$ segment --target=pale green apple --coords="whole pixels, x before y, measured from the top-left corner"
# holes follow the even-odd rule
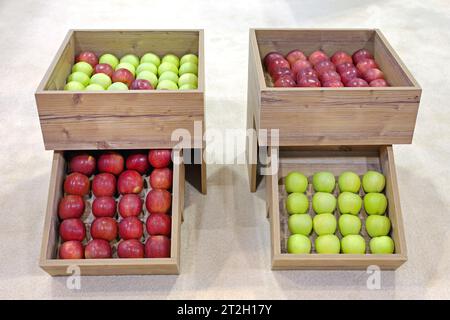
[[[295,254],[305,254],[310,253],[311,249],[311,243],[310,239],[306,236],[302,234],[294,234],[290,236],[289,237],[287,241],[287,249],[288,253]]]
[[[105,89],[106,89],[110,86],[112,82],[110,77],[107,75],[103,73],[97,73],[92,76],[90,80],[90,84],[96,84],[100,85]]]
[[[136,68],[136,72],[137,76],[141,71],[149,71],[157,75],[157,72],[158,68],[152,63],[142,63]]]
[[[129,90],[128,86],[125,84],[121,82],[115,82],[110,85],[107,90],[114,91],[124,91]]]
[[[183,74],[179,77],[178,84],[180,87],[186,84],[190,84],[196,87],[197,87],[198,83],[198,79],[196,75],[191,73],[186,73],[184,74]]]
[[[89,78],[91,76],[93,72],[93,68],[89,63],[82,61],[80,61],[73,65],[72,70],[73,74],[75,72],[82,72],[86,74]]]
[[[308,185],[308,181],[306,177],[301,173],[296,171],[292,171],[286,176],[285,181],[285,188],[287,193],[298,192],[303,194],[306,190]]]
[[[339,188],[340,192],[344,192],[346,191],[356,193],[358,193],[360,189],[361,183],[361,181],[359,177],[356,173],[347,171],[348,172],[344,172],[339,176],[338,181]]]
[[[137,76],[136,79],[143,79],[149,81],[153,88],[156,88],[158,83],[158,79],[156,75],[150,71],[144,70],[145,71],[141,71]]]
[[[315,241],[315,251],[319,254],[339,254],[340,252],[340,243],[339,239],[336,235],[332,234],[328,234],[326,235],[322,235],[317,237]]]
[[[313,225],[313,221],[310,215],[308,214],[294,214],[289,216],[288,221],[288,227],[291,233],[294,234],[302,234],[306,236],[308,236],[311,232]]]
[[[198,73],[198,65],[191,62],[186,62],[179,67],[179,75],[182,75],[187,73],[191,73],[197,75]]]
[[[161,80],[163,81],[159,81],[157,86],[156,89],[159,90],[178,90],[178,87],[176,83],[170,80]]]
[[[197,86],[195,86],[191,84],[187,83],[189,84],[184,84],[179,87],[179,90],[193,90],[197,89]]]
[[[337,224],[336,219],[333,214],[329,213],[322,213],[324,214],[319,214],[314,217],[313,220],[313,228],[316,234],[319,235],[334,234],[336,231]]]
[[[339,212],[342,214],[349,214],[358,215],[361,209],[363,201],[359,195],[351,192],[343,192],[339,194],[338,199],[338,204]]]
[[[75,81],[76,81],[80,83],[84,85],[82,86],[86,86],[89,84],[90,80],[89,75],[88,77],[85,73],[78,71],[74,72],[68,77],[68,82]]]
[[[178,83],[179,78],[177,74],[171,71],[165,71],[160,75],[158,80],[160,81],[165,80],[170,80],[176,83]]]
[[[307,213],[307,212],[309,208],[309,201],[307,197],[304,193],[290,193],[286,200],[286,210],[287,210],[289,214],[302,214]]]
[[[134,66],[134,68],[137,68],[140,62],[139,58],[136,55],[132,54],[126,54],[120,59],[120,63],[128,63]]]
[[[336,208],[336,203],[337,203],[336,199],[333,194],[322,192],[317,192],[313,195],[312,202],[313,209],[317,214],[332,213]]]
[[[87,91],[103,91],[106,89],[102,87],[104,86],[102,86],[94,83],[95,84],[91,84],[89,85],[84,89]]]
[[[180,65],[184,65],[182,64],[189,62],[194,63],[198,65],[198,57],[194,54],[185,54],[185,55],[181,57],[180,61]]]
[[[121,62],[116,66],[115,70],[124,69],[125,69],[129,70],[132,74],[134,77],[136,73],[136,71],[135,67],[131,64],[127,62]]]
[[[367,214],[372,215],[372,214],[377,215],[381,215],[385,213],[387,208],[387,199],[385,195],[381,193],[367,193],[364,197],[364,207]]]
[[[330,172],[318,172],[313,175],[313,182],[312,180],[313,187],[316,192],[326,192],[330,193],[334,190],[336,183],[334,175]]]
[[[362,184],[363,188],[366,193],[379,192],[383,191],[383,190],[385,186],[385,179],[384,175],[378,172],[374,171],[367,171],[364,175],[362,179]]]
[[[167,62],[174,64],[177,68],[178,68],[180,64],[180,60],[179,59],[176,55],[172,54],[168,54],[164,56],[161,61],[162,63]]]
[[[167,71],[171,71],[177,74],[178,74],[178,68],[175,64],[168,62],[162,62],[158,68],[158,75],[160,75],[165,72]]]
[[[344,214],[339,217],[339,218],[338,222],[339,230],[343,237],[351,234],[359,234],[361,230],[362,225],[361,221],[359,217],[351,214]]]
[[[379,236],[381,237],[376,237],[371,239],[369,243],[370,250],[372,254],[390,254],[394,253],[395,248],[394,241],[388,236]]]
[[[384,236],[388,235],[389,232],[391,228],[391,223],[389,218],[385,216],[377,215],[373,215],[366,218],[366,229],[368,234],[372,237]]]
[[[147,53],[142,56],[140,61],[141,65],[143,63],[151,63],[155,65],[157,67],[159,66],[161,62],[159,57],[155,54],[150,52],[151,53]]]
[[[81,91],[85,89],[84,85],[79,82],[75,81],[70,81],[64,86],[64,90],[69,91]]]
[[[364,238],[360,235],[347,235],[341,239],[341,248],[343,253],[346,254],[365,254],[366,250],[366,244]]]
[[[99,61],[99,63],[103,63],[108,64],[114,69],[116,68],[117,64],[119,64],[119,61],[117,57],[112,54],[108,53],[107,53],[100,56]]]

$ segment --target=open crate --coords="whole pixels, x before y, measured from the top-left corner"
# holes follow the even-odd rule
[[[274,175],[266,175],[267,204],[270,222],[272,246],[271,251],[273,269],[365,269],[372,264],[384,269],[396,269],[407,260],[406,246],[392,147],[388,146],[361,146],[359,147],[321,147],[269,148],[271,162],[270,166],[274,166]],[[365,220],[366,214],[363,209],[359,216],[362,220],[363,227],[361,233],[366,241],[367,254],[317,254],[314,250],[314,231],[310,236],[313,247],[311,254],[289,254],[286,250],[286,241],[290,234],[287,225],[288,214],[285,208],[285,202],[287,195],[284,189],[284,179],[287,174],[295,169],[306,175],[310,183],[307,190],[307,194],[310,200],[312,188],[311,182],[313,173],[320,171],[330,171],[336,176],[345,171],[352,171],[360,175],[370,170],[382,172],[386,178],[385,194],[388,200],[388,207],[387,214],[391,221],[392,226],[390,235],[395,243],[395,254],[370,254],[368,248],[368,236],[365,230]],[[339,217],[338,208],[334,214]],[[339,231],[335,234],[340,237]],[[311,208],[309,214],[313,215]]]

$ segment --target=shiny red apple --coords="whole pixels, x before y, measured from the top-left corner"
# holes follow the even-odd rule
[[[92,238],[97,239],[102,239],[107,241],[111,241],[117,238],[118,230],[117,223],[115,219],[110,217],[101,217],[97,218],[92,222],[90,231]]]
[[[119,223],[119,235],[122,239],[126,240],[131,239],[140,239],[143,235],[143,223],[136,217],[133,216],[122,219]]]
[[[85,62],[89,63],[93,68],[97,65],[99,61],[98,58],[95,53],[89,51],[85,51],[76,56],[75,61],[76,62],[84,61]]]
[[[318,78],[319,74],[318,76],[317,70],[316,72],[313,68],[308,67],[308,68],[301,69],[297,74],[297,82],[298,82],[300,78],[307,76],[310,77],[314,77]]]
[[[336,71],[332,70],[330,70],[323,72],[319,77],[319,78],[322,83],[326,82],[335,81],[341,81],[341,77],[340,76]]]
[[[341,74],[342,73],[349,69],[354,68],[355,68],[355,66],[354,64],[349,62],[344,62],[346,63],[343,63],[336,65],[336,71]]]
[[[142,191],[143,187],[143,181],[144,183],[142,176],[135,170],[124,170],[126,171],[122,172],[118,179],[117,186],[118,190],[120,194],[127,194],[131,193],[138,194]]]
[[[270,52],[264,57],[263,61],[266,68],[268,67],[269,63],[276,59],[282,58],[283,60],[284,58],[284,57],[281,53],[275,52]]]
[[[148,192],[148,193],[146,197],[146,206],[147,210],[151,213],[167,213],[169,210],[171,206],[171,194],[167,190],[159,189],[153,189]]]
[[[275,87],[295,87],[296,85],[296,83],[292,76],[282,76],[275,81],[274,86]]]
[[[367,82],[364,80],[360,78],[351,78],[346,84],[347,87],[367,87],[369,86]]]
[[[270,75],[271,74],[275,71],[275,69],[278,67],[285,67],[290,68],[289,62],[285,59],[284,58],[280,58],[272,61],[268,64],[267,69]]]
[[[277,81],[280,77],[285,76],[289,76],[293,77],[293,73],[290,68],[284,67],[277,67],[273,72],[271,75],[271,76],[274,81]]]
[[[68,166],[69,172],[77,172],[85,175],[89,177],[90,176],[94,173],[96,166],[96,162],[94,157],[88,154],[81,154],[73,156],[70,160]]]
[[[147,232],[151,235],[163,235],[170,236],[171,230],[171,218],[168,214],[158,213],[153,213],[148,216],[146,223],[146,228]]]
[[[84,249],[82,244],[80,241],[76,241],[72,240],[73,241],[67,241],[61,244],[59,248],[59,258],[62,259],[83,259],[84,257]]]
[[[118,210],[120,215],[124,218],[133,216],[137,216],[142,212],[143,202],[141,198],[138,195],[134,194],[124,194],[119,201]]]
[[[131,85],[131,90],[150,90],[154,89],[149,81],[144,79],[137,79],[133,81]]]
[[[92,182],[92,188],[93,194],[97,197],[107,196],[111,197],[115,195],[116,189],[116,178],[113,174],[109,173],[101,173],[96,175],[95,175]]]
[[[314,65],[315,65],[320,62],[325,60],[329,60],[329,57],[322,51],[318,50],[311,53],[311,54],[308,59],[311,64]]]
[[[79,218],[83,215],[85,208],[85,203],[82,197],[78,195],[65,195],[60,201],[58,207],[58,214],[61,219]]]
[[[352,56],[354,64],[356,65],[360,62],[365,59],[373,59],[373,55],[366,49],[361,49],[355,52],[354,52]]]
[[[125,240],[121,241],[118,245],[117,252],[118,257],[121,258],[144,258],[144,246],[139,240],[135,239],[128,239],[130,240]]]
[[[363,75],[364,79],[368,82],[370,82],[377,79],[384,79],[384,73],[380,70],[377,68],[371,68],[373,69],[368,69]]]
[[[356,66],[362,75],[363,74],[368,70],[374,68],[378,68],[378,66],[374,60],[372,59],[363,59]]]
[[[352,79],[355,78],[359,77],[359,73],[355,66],[351,68],[349,68],[340,74],[341,78],[341,81],[345,84]]]
[[[172,186],[172,170],[169,168],[156,168],[151,173],[149,178],[150,184],[153,189],[170,189]]]
[[[385,79],[374,79],[376,80],[372,80],[369,84],[369,86],[374,87],[388,87],[389,85],[386,81]]]
[[[105,172],[110,173],[115,175],[119,175],[124,169],[124,163],[125,163],[124,159],[122,155],[116,152],[106,152],[100,156],[97,162],[98,170],[101,172]]]
[[[77,172],[75,172],[66,176],[66,178],[64,182],[64,190],[67,194],[78,195],[83,196],[89,194],[90,184],[89,178],[85,175]]]
[[[336,69],[334,64],[329,60],[324,60],[322,61],[321,61],[314,66],[314,68],[318,74],[319,75],[327,71],[335,71]]]
[[[307,58],[303,52],[299,50],[296,49],[291,51],[286,55],[286,60],[288,61],[291,66],[297,61],[299,60],[303,60],[306,61],[307,59]]]
[[[96,198],[95,199],[92,204],[92,212],[95,217],[114,217],[114,216],[116,212],[116,202],[114,198],[109,196],[104,196]]]
[[[171,162],[171,150],[167,149],[153,149],[155,150],[150,150],[148,154],[148,160],[151,166],[155,168],[161,168],[169,166]]]
[[[59,233],[63,241],[69,241],[73,240],[77,241],[81,241],[85,238],[86,234],[86,231],[84,223],[79,219],[73,218],[71,219],[67,219],[62,221],[59,228]]]
[[[147,240],[145,244],[145,257],[148,258],[169,258],[170,256],[171,247],[171,243],[170,239],[166,236],[160,235],[156,235],[158,236],[150,236]]]
[[[94,68],[93,74],[102,73],[103,73],[109,76],[108,77],[112,78],[112,76],[114,72],[113,68],[108,64],[106,63],[99,63],[101,64],[97,64]]]
[[[299,71],[306,68],[313,68],[313,65],[308,61],[303,60],[299,60],[294,63],[294,64],[291,68],[292,71],[295,77],[296,77]]]
[[[112,82],[121,82],[125,84],[129,87],[130,87],[134,79],[134,77],[132,73],[128,70],[124,68],[121,68],[113,72],[112,78]]]
[[[352,58],[349,54],[343,51],[336,51],[331,58],[331,62],[337,66],[338,65],[344,63],[353,63]]]
[[[88,259],[103,259],[112,258],[112,250],[110,245],[108,241],[101,239],[93,239],[86,245],[85,250],[85,258]]]
[[[313,76],[305,76],[298,79],[297,84],[298,87],[321,87],[321,83],[320,83],[319,79]]]
[[[148,162],[147,155],[143,153],[135,153],[130,155],[129,155],[126,160],[126,168],[130,170],[135,170],[139,172],[139,173],[143,175],[144,174],[149,170],[150,166]]]

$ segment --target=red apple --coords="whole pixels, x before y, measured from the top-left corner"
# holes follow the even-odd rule
[[[59,258],[62,259],[83,259],[84,257],[84,249],[82,243],[79,241],[68,241],[61,244],[59,250]]]
[[[127,240],[124,240],[120,242],[117,249],[117,253],[119,258],[144,258],[144,246],[139,240],[135,239],[131,239]]]
[[[278,66],[279,67],[285,67],[290,68],[289,62],[285,59],[283,58],[279,58],[270,62],[267,67],[269,74],[272,74]]]
[[[372,59],[363,59],[356,66],[362,75],[363,74],[368,70],[372,68],[378,68],[378,66],[374,60]]]
[[[340,75],[335,71],[331,70],[329,70],[322,73],[319,78],[322,83],[326,82],[335,81],[340,81],[341,79]]]
[[[92,204],[92,212],[95,217],[114,217],[114,216],[116,212],[116,202],[114,198],[109,196],[103,196],[95,199]]]
[[[124,218],[133,216],[137,216],[142,212],[143,202],[139,196],[135,194],[124,194],[119,201],[118,210],[119,210],[119,214]]]
[[[324,87],[344,87],[344,84],[339,80],[329,80],[331,81],[323,82],[322,85]]]
[[[77,172],[85,175],[89,177],[90,176],[94,173],[96,165],[96,162],[94,157],[88,154],[78,154],[80,155],[76,155],[70,159],[69,164],[69,172]]]
[[[65,195],[60,201],[58,207],[58,214],[61,219],[79,218],[83,215],[85,208],[85,203],[82,197],[78,195]]]
[[[92,188],[93,194],[97,197],[107,196],[111,197],[115,195],[116,189],[116,178],[113,174],[109,173],[101,173],[96,175],[95,175],[92,182]]]
[[[129,155],[126,160],[126,168],[130,170],[135,170],[139,172],[139,173],[143,175],[144,174],[149,170],[150,166],[148,162],[147,155],[143,153],[135,153],[130,155]]]
[[[170,256],[171,246],[171,242],[169,238],[165,236],[159,235],[155,236],[150,236],[147,240],[145,244],[145,257],[148,258],[169,258]]]
[[[281,77],[275,81],[274,86],[275,87],[295,87],[296,85],[296,83],[292,76],[283,76]]]
[[[121,82],[125,84],[129,87],[130,87],[134,79],[134,77],[132,73],[128,70],[124,68],[121,68],[113,72],[112,78],[112,82]]]
[[[299,71],[306,68],[311,68],[313,67],[311,63],[308,61],[303,60],[299,60],[294,63],[294,64],[291,68],[292,72],[293,72],[295,77],[296,77]]]
[[[155,168],[161,168],[169,166],[171,162],[171,150],[167,149],[153,149],[155,150],[150,150],[148,154],[148,160],[151,165]]]
[[[111,241],[117,238],[118,229],[116,219],[109,217],[101,217],[97,218],[92,222],[90,231],[92,238],[97,239],[101,239]]]
[[[112,250],[110,245],[107,240],[99,239],[93,239],[86,245],[85,250],[85,258],[88,259],[103,259],[112,258]]]
[[[356,65],[360,62],[365,59],[373,59],[373,57],[371,53],[366,49],[361,49],[355,52],[354,52],[352,56],[354,64]]]
[[[350,79],[346,84],[347,87],[367,87],[369,86],[368,83],[364,80],[360,78],[352,78],[354,79]]]
[[[337,72],[341,74],[342,73],[349,69],[354,68],[355,68],[355,66],[354,64],[349,62],[345,62],[338,65],[336,65],[336,68]]]
[[[113,68],[108,64],[106,63],[100,63],[95,66],[93,72],[95,74],[99,73],[103,73],[109,76],[111,79],[114,72]]]
[[[374,79],[376,80],[372,80],[369,84],[369,86],[374,87],[387,87],[389,86],[387,82],[383,79]]]
[[[78,56],[76,56],[75,62],[78,62],[83,61],[88,63],[94,68],[98,63],[99,62],[97,57],[95,54],[95,53],[88,51],[83,51],[85,52],[81,52]]]
[[[170,236],[171,232],[171,218],[168,214],[158,213],[153,213],[148,216],[146,223],[146,228],[147,232],[151,235],[163,235]]]
[[[315,65],[320,62],[325,60],[329,60],[329,57],[322,51],[318,50],[311,53],[311,55],[309,57],[309,62],[313,63],[311,64],[314,65]]]
[[[313,76],[305,76],[298,79],[297,84],[298,87],[321,87],[321,83],[320,83],[319,79]]]
[[[144,183],[142,176],[135,170],[126,170],[120,174],[117,185],[117,187],[120,194],[127,194],[131,193],[138,194],[142,191],[143,187],[143,181]]]
[[[314,77],[318,78],[318,73],[312,68],[308,67],[308,68],[301,69],[297,74],[297,82],[298,82],[300,78],[307,76],[310,77]]]
[[[153,189],[170,189],[172,186],[172,170],[169,168],[156,168],[151,173],[149,178],[150,184]]]
[[[86,234],[85,226],[81,219],[71,218],[73,219],[67,219],[62,221],[59,228],[59,233],[63,241],[69,241],[73,240],[77,241],[81,241],[85,238]]]
[[[289,76],[293,77],[293,73],[290,68],[284,67],[277,67],[273,72],[271,75],[271,76],[274,81],[277,81],[280,77],[285,76]]]
[[[371,68],[373,69],[368,69],[363,75],[365,80],[368,82],[370,82],[377,79],[384,79],[384,75],[382,71],[376,68]]]
[[[337,66],[338,65],[344,63],[353,63],[352,58],[350,55],[343,51],[336,51],[331,58],[331,62]]]
[[[321,61],[314,66],[314,68],[318,74],[319,75],[320,75],[324,72],[329,71],[335,71],[336,69],[334,64],[329,60],[324,60],[322,61]]]
[[[68,194],[78,195],[83,196],[89,193],[90,186],[90,182],[88,177],[86,175],[76,172],[75,172],[68,175],[67,176],[64,182],[64,191]]]
[[[263,61],[266,68],[267,68],[269,63],[276,59],[282,58],[283,59],[284,59],[283,55],[281,53],[275,52],[270,52],[264,57]]]
[[[148,80],[142,79],[137,79],[132,82],[131,87],[132,90],[150,90],[154,89]]]
[[[122,239],[126,240],[131,239],[140,239],[143,235],[143,226],[142,222],[136,217],[133,216],[122,219],[119,224],[119,235]]]
[[[124,161],[125,163],[123,156],[116,152],[106,152],[100,156],[97,162],[98,170],[101,172],[106,172],[111,173],[115,175],[119,175],[124,169]]]
[[[340,74],[341,78],[341,81],[345,84],[352,79],[355,78],[359,77],[359,73],[355,66],[346,70]]]
[[[146,206],[147,210],[151,213],[166,213],[169,211],[171,204],[171,194],[167,190],[157,189],[153,189],[148,192],[146,199]]]
[[[289,63],[292,66],[295,62],[299,60],[303,60],[306,61],[307,59],[307,58],[303,52],[299,50],[296,49],[291,51],[286,55],[286,59]]]

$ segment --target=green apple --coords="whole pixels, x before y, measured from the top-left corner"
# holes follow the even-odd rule
[[[198,65],[198,57],[194,54],[185,54],[180,60],[180,65],[184,65],[182,64],[189,62],[194,63]]]
[[[187,62],[183,64],[179,67],[179,75],[185,74],[187,73],[191,73],[197,75],[198,73],[198,68],[197,64],[195,64],[191,62]]]
[[[358,193],[360,189],[361,183],[359,176],[356,173],[347,171],[343,173],[339,176],[338,183],[340,191],[343,192],[347,191],[349,192]]]
[[[171,71],[177,74],[178,74],[178,69],[176,65],[172,63],[168,62],[162,62],[158,68],[158,75],[160,75],[165,72],[167,71]]]
[[[177,67],[177,69],[180,65],[180,61],[178,57],[176,55],[172,54],[168,54],[164,56],[161,61],[162,63],[166,62],[171,63]]]
[[[79,82],[80,83],[84,85],[82,86],[86,86],[88,85],[90,80],[88,76],[85,73],[78,71],[74,72],[68,77],[68,82],[75,81]]]
[[[93,68],[89,63],[82,61],[80,61],[73,65],[72,70],[73,74],[75,72],[82,72],[86,74],[89,78],[91,76],[93,72]]]
[[[170,80],[176,83],[178,83],[179,78],[177,74],[171,71],[166,71],[161,74],[158,80],[160,81],[165,80]]]
[[[110,85],[107,90],[114,91],[120,91],[129,90],[127,85],[121,82],[115,82]]]
[[[374,214],[377,215],[381,215],[385,213],[387,208],[387,199],[385,195],[381,193],[367,193],[364,197],[364,206],[366,213],[370,215]]]
[[[303,194],[306,190],[308,185],[308,181],[306,177],[301,173],[296,171],[292,171],[286,176],[285,181],[285,188],[287,193],[298,192]]]
[[[389,232],[391,228],[391,223],[389,218],[385,216],[377,215],[373,215],[366,218],[366,229],[368,234],[372,237],[384,236],[388,235]]]
[[[385,185],[385,179],[384,175],[378,172],[374,171],[367,171],[364,175],[362,179],[362,184],[363,188],[366,193],[379,192],[380,192],[384,189]]]
[[[347,235],[341,239],[341,244],[342,252],[345,254],[364,254],[366,251],[366,244],[364,238],[360,235]]]
[[[180,87],[186,84],[190,84],[196,87],[194,88],[197,88],[198,83],[198,79],[196,75],[191,73],[186,73],[179,76],[178,84]]]
[[[307,212],[309,208],[309,201],[307,197],[304,193],[292,193],[287,197],[286,204],[286,210],[287,210],[289,214],[302,214],[307,213]]]
[[[96,84],[100,85],[105,89],[106,89],[110,86],[112,82],[109,76],[103,73],[97,73],[92,76],[90,80],[90,84]]]
[[[337,224],[336,219],[333,214],[329,213],[322,213],[324,214],[319,214],[314,217],[313,222],[313,228],[316,234],[319,235],[334,234],[336,231]]]
[[[88,85],[85,89],[87,91],[104,91],[105,89],[104,87],[98,84],[94,84],[96,83]]]
[[[287,241],[287,249],[288,253],[295,254],[305,254],[310,253],[311,249],[311,243],[310,239],[306,236],[302,234],[294,234],[290,236],[289,237]]]
[[[180,86],[179,85],[179,90],[193,90],[197,89],[197,86],[195,86],[191,84],[187,83],[189,84],[184,84]]]
[[[150,71],[145,70],[143,71],[142,71],[137,75],[136,79],[143,79],[149,81],[153,88],[157,88],[156,87],[158,83],[158,79],[156,75]]]
[[[313,225],[313,221],[310,215],[308,214],[294,214],[289,216],[288,221],[288,227],[291,233],[294,234],[302,234],[306,236],[307,236],[311,233]]]
[[[351,192],[343,192],[339,194],[338,199],[338,207],[341,214],[349,214],[358,215],[361,209],[363,201],[359,195]]]
[[[64,90],[69,91],[81,91],[85,89],[84,85],[79,82],[75,81],[70,81],[64,86]]]
[[[137,68],[140,62],[138,57],[136,55],[132,54],[127,54],[120,59],[120,63],[128,63],[134,66],[134,68]]]
[[[339,254],[340,252],[340,243],[339,239],[336,235],[332,234],[328,234],[326,235],[322,235],[317,237],[315,241],[315,251],[320,254]]]
[[[335,187],[336,183],[334,175],[330,172],[318,172],[313,175],[313,182],[312,182],[314,190],[317,192],[325,192],[332,193]]]
[[[394,241],[388,236],[379,236],[381,237],[376,237],[371,239],[369,243],[370,250],[372,254],[390,254],[394,253],[395,245],[394,246]]]
[[[333,194],[322,192],[316,192],[313,197],[312,199],[312,203],[313,209],[317,214],[332,213],[336,208],[336,199]]]
[[[362,224],[360,218],[357,216],[349,214],[344,214],[339,217],[339,218],[338,222],[339,230],[342,236],[346,236],[352,234],[359,234],[361,230]]]
[[[156,89],[159,90],[178,90],[178,87],[176,83],[170,80],[161,80],[163,81],[159,81],[157,86]]]
[[[107,53],[100,56],[99,61],[99,63],[102,63],[109,64],[114,70],[115,68],[119,62],[118,58],[112,54],[108,53]]]
[[[116,70],[123,69],[121,68],[129,70],[132,74],[134,77],[136,73],[136,71],[135,67],[131,64],[127,62],[122,62],[118,64],[115,69]]]
[[[158,68],[152,63],[141,63],[136,69],[136,74],[138,74],[142,71],[149,71],[157,75],[157,72]]]
[[[141,58],[140,63],[150,63],[154,64],[157,68],[159,66],[161,62],[160,59],[156,54],[152,53],[145,53]]]

